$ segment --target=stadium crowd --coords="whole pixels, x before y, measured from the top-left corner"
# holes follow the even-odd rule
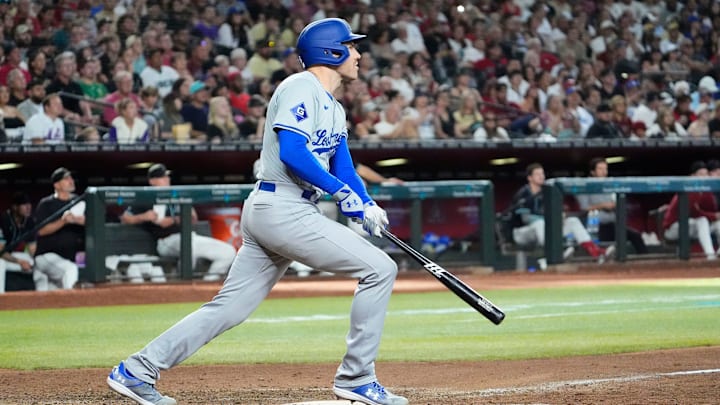
[[[430,0],[407,1],[289,0],[81,0],[0,0],[2,57],[0,68],[0,107],[3,129],[0,141],[31,143],[84,142],[209,142],[260,141],[264,108],[278,82],[302,68],[293,47],[304,24],[322,17],[347,18],[355,32],[367,33],[370,38],[357,44],[362,54],[359,80],[346,84],[337,96],[348,109],[350,138],[366,142],[393,139],[426,140],[452,138],[491,142],[518,139],[549,141],[566,138],[694,139],[720,136],[720,108],[716,108],[717,82],[720,47],[720,3],[711,0],[663,1],[476,0],[467,2]]]

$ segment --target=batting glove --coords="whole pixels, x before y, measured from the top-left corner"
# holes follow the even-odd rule
[[[364,208],[363,203],[359,195],[352,190],[348,185],[345,185],[333,195],[333,199],[338,202],[338,206],[342,214],[354,220],[363,221],[364,217]]]
[[[363,229],[368,232],[368,233],[377,237],[382,237],[381,230],[382,229],[386,228],[389,223],[386,211],[377,205],[373,200],[364,204],[364,214]]]

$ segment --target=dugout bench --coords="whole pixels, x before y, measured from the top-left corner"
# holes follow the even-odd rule
[[[181,266],[179,258],[158,255],[156,248],[157,242],[153,235],[143,226],[118,223],[105,223],[105,241],[106,245],[105,256],[118,256],[116,269],[106,267],[106,271],[111,272],[107,275],[108,280],[122,280],[126,278],[121,276],[123,268],[136,263],[149,263],[162,267],[165,273],[181,273]],[[193,231],[200,235],[211,236],[209,221],[199,221],[192,226]]]
[[[688,192],[711,192],[720,191],[720,179],[684,176],[655,176],[653,177],[619,177],[597,178],[556,178],[547,180],[542,189],[545,206],[546,238],[545,253],[549,264],[558,264],[562,262],[562,251],[563,241],[562,232],[563,200],[565,195],[616,193],[616,261],[625,262],[627,258],[626,222],[627,222],[626,194],[679,193],[678,205],[679,227],[679,234],[677,256],[683,260],[690,260],[690,242],[688,221],[689,215],[689,207]]]
[[[110,236],[105,221],[106,205],[115,205],[123,207],[133,204],[178,204],[181,208],[181,234],[180,277],[187,280],[192,278],[192,247],[190,242],[191,224],[191,206],[198,204],[235,204],[243,202],[254,188],[254,184],[234,184],[230,185],[198,185],[155,187],[146,186],[136,187],[88,187],[85,194],[86,207],[86,267],[84,271],[83,278],[91,282],[107,282],[107,271],[105,267],[105,258],[110,251],[107,244],[119,235]],[[369,194],[377,201],[410,200],[410,244],[419,250],[422,242],[422,211],[421,204],[423,200],[433,198],[441,199],[466,198],[477,199],[479,210],[480,223],[476,235],[480,245],[478,256],[472,263],[493,266],[495,259],[495,238],[494,189],[491,181],[479,180],[407,182],[403,185],[372,185],[368,187]]]

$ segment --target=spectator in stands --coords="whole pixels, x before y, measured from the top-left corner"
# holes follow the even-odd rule
[[[263,79],[269,79],[273,73],[283,67],[280,61],[274,58],[273,54],[276,43],[272,40],[265,39],[257,40],[256,47],[256,52],[249,58],[247,65],[251,72],[255,82]]]
[[[89,58],[80,60],[78,72],[79,72],[78,84],[82,90],[84,96],[94,100],[101,100],[109,94],[106,86],[100,82],[99,77],[101,70],[100,61],[94,57]],[[96,105],[91,105],[92,110],[99,110]]]
[[[710,137],[713,139],[720,139],[720,103],[716,102],[715,103],[714,113],[712,118],[709,122],[708,125],[710,133]]]
[[[71,289],[78,280],[79,272],[76,262],[76,257],[78,253],[84,250],[85,234],[85,207],[84,202],[80,202],[71,208],[66,210],[56,219],[49,222],[38,230],[37,247],[34,259],[35,263],[35,271],[45,274],[48,279],[48,289]],[[75,196],[75,183],[70,171],[64,167],[60,167],[53,172],[51,177],[54,193],[40,200],[36,209],[35,217],[38,223],[42,223],[59,213]]]
[[[119,58],[122,47],[119,37],[114,34],[107,34],[99,39],[98,44],[101,48],[101,53],[98,57],[100,61],[102,74],[107,78],[113,78],[113,67]]]
[[[12,106],[16,107],[27,98],[27,83],[26,79],[21,70],[17,69],[12,69],[8,75],[8,88],[10,92],[10,95],[8,104]]]
[[[507,82],[506,99],[508,102],[520,105],[523,101],[529,87],[529,83],[525,81],[521,70],[513,70],[508,72]],[[502,81],[502,77],[499,81]]]
[[[248,45],[254,48],[255,53],[260,49],[257,45],[261,40],[267,42],[273,42],[273,47],[279,45],[280,29],[280,21],[286,21],[284,18],[280,17],[280,13],[287,13],[287,11],[284,7],[280,6],[275,10],[264,9],[262,17],[253,19],[255,22],[249,30],[248,33]]]
[[[159,104],[159,94],[158,89],[152,86],[141,88],[140,97],[141,103],[139,107],[139,116],[148,124],[150,132],[150,141],[157,141],[160,137],[160,125],[158,121],[163,108]]]
[[[632,122],[628,113],[627,99],[622,95],[617,95],[610,98],[609,104],[612,110],[612,120],[614,125],[621,133],[623,138],[628,138],[630,135],[632,126]]]
[[[3,62],[0,66],[0,85],[6,85],[8,75],[12,70],[19,69],[25,77],[26,82],[31,81],[31,76],[29,72],[22,67],[22,59],[21,50],[12,42],[10,42],[5,44],[3,48],[4,54],[4,58]]]
[[[471,71],[467,69],[462,69],[455,79],[454,85],[450,90],[449,94],[450,98],[450,109],[454,111],[461,107],[463,97],[469,94],[475,97],[476,101],[480,101],[482,99],[480,93],[474,85]]]
[[[632,131],[631,135],[629,139],[634,141],[643,140],[647,138],[646,134],[647,132],[647,127],[643,121],[636,121],[638,122],[633,122],[632,127]]]
[[[234,119],[229,103],[225,97],[214,97],[210,99],[209,105],[208,126],[207,135],[208,141],[212,143],[217,143],[230,142],[238,140],[240,136],[239,131]]]
[[[689,217],[688,222],[690,238],[698,240],[708,260],[716,260],[718,254],[713,246],[712,237],[720,238],[720,214],[713,192],[688,192],[687,196],[689,201]],[[664,237],[669,240],[677,241],[679,237],[678,194],[675,194],[665,211],[663,222]],[[708,178],[708,170],[706,164],[701,161],[694,161],[690,168],[690,177]]]
[[[548,96],[547,109],[540,115],[540,119],[543,125],[545,132],[556,139],[565,139],[577,137],[581,129],[579,119],[568,110],[561,96],[555,95]]]
[[[173,138],[173,127],[183,124],[184,120],[180,112],[182,105],[182,101],[175,93],[171,92],[162,99],[162,108],[159,117],[161,124],[160,140],[166,141]]]
[[[519,108],[523,113],[528,114],[538,115],[541,113],[540,104],[540,91],[538,87],[532,85],[525,94],[523,100],[518,104]]]
[[[30,80],[41,80],[45,81],[48,76],[46,71],[47,65],[47,57],[45,52],[38,48],[31,48],[27,54],[27,61],[28,71],[32,79]]]
[[[8,136],[11,138],[15,138],[22,134],[22,129],[25,125],[26,118],[21,114],[17,108],[9,104],[10,94],[8,87],[0,85],[0,114],[2,117],[3,128]]]
[[[53,144],[61,143],[65,142],[65,137],[64,124],[60,116],[63,111],[63,106],[62,101],[59,95],[54,93],[47,96],[43,99],[43,112],[35,114],[26,122],[23,139],[23,143],[32,144],[42,144],[46,143]]]
[[[543,167],[538,163],[532,163],[526,167],[527,184],[515,193],[511,202],[510,210],[513,214],[513,241],[517,244],[523,246],[545,246],[545,231],[544,206],[542,192],[542,186],[545,181],[545,175]],[[614,246],[603,249],[593,242],[589,234],[581,222],[577,217],[565,216],[563,220],[563,235],[571,234],[575,242],[581,246],[594,258],[600,263],[605,262],[614,252]],[[572,254],[572,249],[568,249],[564,255],[566,259]]]
[[[28,98],[17,106],[19,113],[28,120],[34,115],[43,111],[43,107],[42,102],[46,95],[45,90],[44,81],[41,79],[35,79],[29,83],[27,87],[27,92]]]
[[[410,106],[406,110],[406,117],[414,120],[418,130],[418,139],[423,140],[432,140],[436,139],[435,135],[434,120],[434,114],[435,106],[431,103],[428,95],[420,93],[413,99]]]
[[[661,107],[658,111],[658,115],[655,123],[647,130],[646,135],[649,138],[673,140],[679,140],[687,138],[687,132],[680,122],[676,122],[673,111],[670,107]]]
[[[114,106],[118,102],[123,99],[128,98],[134,101],[139,106],[141,103],[139,96],[133,92],[133,76],[128,70],[119,70],[113,77],[117,90],[105,97],[104,102],[112,105],[112,107],[106,107],[103,112],[103,121],[109,125],[117,116],[117,112]]]
[[[215,42],[216,46],[224,47],[229,52],[239,46],[248,43],[248,39],[247,30],[250,26],[250,21],[243,9],[234,6],[229,9],[224,23],[220,25],[218,32],[218,36]]]
[[[399,11],[394,27],[396,36],[391,43],[396,52],[405,51],[409,55],[415,53],[419,53],[424,57],[430,57],[428,52],[420,29],[418,26],[416,16],[412,14],[409,9],[404,8]]]
[[[79,99],[84,96],[83,91],[79,84],[74,80],[77,72],[76,65],[76,57],[72,52],[66,51],[55,57],[54,61],[56,72],[55,78],[46,88],[46,93],[67,93],[71,95],[66,96],[60,95],[64,109],[61,113],[64,119],[84,123],[95,123],[98,121],[93,116],[90,104]],[[69,96],[73,95],[77,97]]]
[[[683,126],[686,130],[689,126],[697,117],[690,107],[691,101],[691,97],[687,94],[682,94],[676,97],[676,104],[675,108],[673,112],[675,120],[679,122]]]
[[[371,101],[362,104],[359,116],[359,120],[355,125],[354,129],[350,132],[351,136],[355,136],[359,141],[375,141],[379,140],[378,135],[374,127],[374,126],[380,119],[380,113],[381,109],[378,105]]]
[[[461,68],[472,68],[474,64],[485,57],[486,42],[484,37],[476,37],[472,42],[466,43],[461,53],[461,59],[459,63]]]
[[[594,123],[588,130],[585,138],[592,139],[596,139],[600,138],[605,139],[620,139],[624,137],[618,128],[617,128],[612,120],[612,108],[607,103],[603,103],[597,109]]]
[[[656,122],[658,109],[661,103],[659,93],[652,91],[648,91],[645,95],[645,100],[637,106],[633,112],[631,119],[633,123],[640,121],[644,123],[646,128],[649,128],[652,124]]]
[[[232,108],[242,114],[247,114],[247,105],[250,99],[250,95],[245,88],[245,81],[240,72],[235,71],[230,73],[227,78],[228,88],[228,97]]]
[[[176,80],[173,86],[171,93],[178,97],[183,103],[190,100],[190,92],[189,92],[191,84],[195,81],[190,78],[182,76]]]
[[[282,63],[282,67],[271,74],[270,81],[273,86],[276,86],[291,74],[299,72],[303,69],[298,57],[297,53],[294,48],[291,47],[284,50],[281,57]]]
[[[399,62],[395,62],[391,64],[387,78],[391,84],[391,88],[397,91],[402,96],[406,103],[411,102],[415,96],[415,92],[412,86],[404,74],[404,65]]]
[[[714,116],[714,104],[701,103],[695,112],[697,118],[688,126],[687,131],[688,139],[709,139],[710,135],[709,122],[712,114]]]
[[[476,72],[481,72],[486,80],[493,78],[498,78],[506,74],[506,70],[507,60],[504,55],[502,48],[499,42],[492,42],[487,45],[486,57],[480,60],[473,65]]]
[[[268,103],[274,91],[275,87],[271,84],[270,79],[263,79],[255,83],[255,90],[253,91],[253,95],[257,95],[263,99],[265,103]]]
[[[436,104],[434,117],[435,135],[436,139],[441,139],[456,138],[457,136],[453,112],[450,108],[450,95],[449,91],[440,91],[436,97]]]
[[[138,34],[138,29],[137,20],[132,13],[127,13],[125,14],[121,14],[117,19],[116,30],[120,40],[127,45],[128,45],[127,39],[133,36]]]
[[[176,71],[179,77],[189,81],[193,81],[193,76],[192,72],[188,68],[188,61],[187,56],[185,52],[173,52],[170,63],[170,67]],[[177,80],[172,84],[177,83]]]
[[[204,82],[200,81],[195,81],[190,86],[189,92],[190,96],[190,101],[183,104],[180,111],[184,121],[191,124],[192,128],[191,133],[191,138],[197,141],[205,141],[207,138],[208,114],[208,107],[207,103],[209,98],[208,90]]]
[[[175,81],[180,77],[177,71],[171,67],[163,65],[163,51],[159,48],[148,49],[146,56],[147,64],[140,74],[143,88],[151,86],[157,88],[160,97],[163,97],[170,92]]]
[[[121,222],[127,224],[140,225],[149,231],[157,240],[157,251],[160,256],[179,257],[181,246],[180,234],[181,226],[180,207],[176,205],[166,205],[130,205],[120,218]],[[229,244],[214,238],[200,235],[193,232],[191,237],[193,264],[197,263],[197,259],[201,258],[209,260],[211,264],[203,279],[207,281],[218,281],[225,277],[236,254],[235,248]],[[167,187],[171,185],[170,172],[163,164],[158,163],[151,166],[148,171],[148,183],[153,187]],[[194,207],[191,214],[193,223],[197,222],[198,218]]]
[[[614,241],[615,237],[616,217],[615,213],[616,201],[616,193],[610,193],[608,194],[580,194],[576,196],[578,202],[581,209],[586,213],[592,210],[598,210],[599,214],[599,225],[598,236],[600,241]],[[589,164],[589,176],[595,178],[604,178],[608,177],[608,164],[604,158],[592,158]],[[632,244],[634,249],[637,254],[644,254],[648,252],[641,233],[631,227],[627,227],[626,236],[628,241]]]
[[[97,144],[102,142],[101,138],[99,133],[96,127],[92,126],[88,126],[79,131],[75,136],[74,142],[92,144]]]
[[[17,192],[12,195],[10,208],[0,214],[0,249],[3,253],[0,259],[0,294],[4,293],[6,288],[6,271],[22,272],[29,275],[38,290],[47,290],[47,276],[43,273],[33,271],[33,257],[36,251],[36,233],[27,233],[35,227],[35,221],[32,215],[32,205],[28,194]]]
[[[143,71],[138,69],[145,69],[146,63],[144,57],[137,52],[142,52],[142,49],[138,50],[141,45],[136,45],[132,47],[126,47],[122,50],[117,64],[124,63],[125,69],[132,74],[133,83],[132,88],[133,93],[137,94],[142,87],[142,79],[139,73]],[[141,40],[133,36],[130,39],[133,44],[141,44]],[[142,63],[138,62],[142,56]]]
[[[238,72],[246,83],[251,83],[253,80],[253,75],[251,70],[247,65],[248,60],[247,57],[247,51],[242,48],[235,48],[230,54],[230,61],[229,74],[236,72]]]
[[[108,135],[108,142],[119,144],[142,143],[147,143],[150,137],[148,124],[143,119],[138,116],[138,106],[134,101],[129,98],[125,98],[116,103],[116,111],[118,115],[111,123]]]
[[[461,97],[461,103],[458,109],[452,113],[455,124],[455,132],[460,139],[468,139],[472,138],[474,133],[477,129],[482,127],[483,121],[483,116],[478,109],[476,97],[472,93],[468,93]]]
[[[505,142],[510,140],[509,133],[503,128],[498,126],[496,114],[492,111],[488,111],[483,117],[483,125],[474,131],[473,138],[476,141],[480,141]]]
[[[217,13],[215,7],[212,5],[205,5],[200,11],[198,19],[193,29],[202,36],[213,40],[217,39],[219,27],[216,22],[217,18]]]
[[[609,102],[612,97],[617,95],[621,95],[623,94],[621,90],[617,85],[617,79],[612,69],[606,68],[601,72],[600,76],[601,86],[600,91],[602,100]]]
[[[668,72],[667,75],[671,80],[676,80],[686,78],[689,72],[689,67],[683,58],[679,47],[671,43],[668,47],[667,51],[663,52],[665,55],[664,60],[661,64],[662,71]]]
[[[380,139],[418,139],[419,135],[417,126],[415,121],[408,117],[403,117],[401,107],[395,103],[389,103],[381,114],[379,122],[373,126]]]
[[[665,54],[674,50],[679,49],[682,43],[684,38],[679,29],[679,25],[677,21],[673,20],[668,23],[666,27],[667,31],[666,30],[667,35],[661,40],[660,45],[660,50]]]
[[[697,113],[697,108],[701,103],[712,104],[714,105],[715,100],[714,99],[715,94],[720,90],[717,85],[715,79],[711,76],[704,76],[698,83],[697,91],[691,94],[691,109]]]
[[[266,102],[260,95],[253,95],[248,102],[248,111],[243,121],[238,125],[240,136],[243,139],[251,141],[261,141],[262,139],[264,129],[265,119],[264,112],[265,114]]]
[[[565,102],[567,111],[577,119],[579,126],[579,132],[575,135],[576,137],[585,138],[589,129],[594,122],[594,118],[590,112],[582,105],[582,99],[580,91],[578,87],[572,86],[567,88],[565,93],[566,97]]]

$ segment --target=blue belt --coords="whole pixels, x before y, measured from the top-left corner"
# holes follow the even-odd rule
[[[271,192],[276,192],[276,184],[271,182],[264,181],[260,181],[258,189],[261,190]],[[301,194],[302,198],[309,200],[313,202],[316,202],[318,198],[317,197],[316,192],[308,190],[303,190]]]

